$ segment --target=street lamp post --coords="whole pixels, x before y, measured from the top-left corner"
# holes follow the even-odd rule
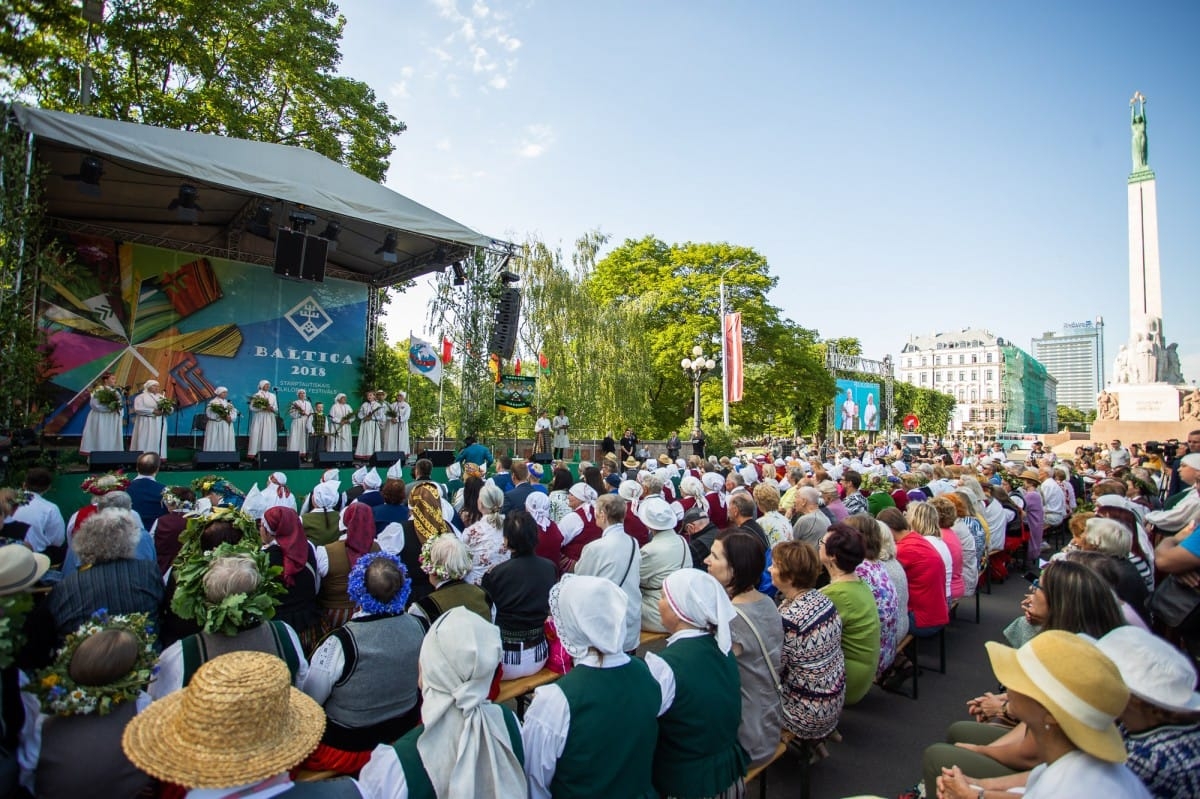
[[[681,366],[685,374],[692,379],[694,390],[694,428],[701,428],[700,396],[700,386],[705,374],[714,369],[716,365],[714,359],[704,359],[702,349],[699,345],[692,347],[692,358],[684,358],[681,362]]]

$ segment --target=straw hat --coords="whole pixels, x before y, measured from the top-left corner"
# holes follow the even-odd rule
[[[201,666],[185,688],[155,702],[128,723],[121,742],[126,756],[141,770],[157,778],[189,788],[226,788],[259,781],[291,769],[317,747],[326,724],[323,708],[292,685],[286,663],[274,656],[259,652],[241,651],[219,656]]]
[[[1037,483],[1041,483],[1042,481],[1040,475],[1036,472],[1027,468],[1019,474],[1019,479],[1031,481]]]
[[[658,456],[657,461],[660,465],[666,466],[672,462],[670,458],[666,453],[663,453]]]
[[[1009,689],[1032,698],[1044,707],[1054,718],[1066,736],[1077,748],[1102,760],[1122,764],[1127,758],[1126,748],[1114,721],[1124,710],[1129,698],[1129,692],[1116,665],[1092,643],[1066,631],[1051,630],[1039,634],[1018,650],[992,641],[985,644],[995,677]]]
[[[632,469],[638,468],[640,464],[638,460],[631,456],[623,462],[625,467]]]
[[[21,592],[33,585],[43,576],[50,566],[49,557],[39,553],[34,553],[22,545],[14,544],[0,547],[0,597]]]

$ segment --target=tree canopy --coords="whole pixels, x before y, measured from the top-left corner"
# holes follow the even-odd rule
[[[100,117],[310,148],[372,179],[383,180],[393,148],[391,137],[405,130],[367,84],[337,74],[345,19],[330,0],[106,0],[104,21],[94,26],[83,19],[78,0],[11,0],[0,15],[0,89],[54,110],[84,111],[80,87],[82,71],[86,66],[94,77],[86,113]]]

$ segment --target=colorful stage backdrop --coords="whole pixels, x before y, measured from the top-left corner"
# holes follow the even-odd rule
[[[323,284],[278,278],[269,268],[136,244],[119,244],[110,239],[80,235],[73,238],[83,268],[76,270],[67,282],[44,285],[40,317],[53,347],[55,403],[45,422],[46,434],[81,435],[88,398],[86,391],[106,369],[116,373],[118,384],[136,393],[146,379],[158,379],[166,394],[177,402],[179,419],[168,420],[169,433],[189,431],[193,414],[201,411],[220,385],[245,417],[248,399],[260,380],[270,380],[279,395],[280,409],[286,408],[298,389],[305,389],[313,402],[324,401],[328,410],[336,392],[347,392],[354,404],[359,362],[364,355],[368,286],[329,278]]]

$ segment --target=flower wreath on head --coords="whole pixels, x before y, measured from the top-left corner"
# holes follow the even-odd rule
[[[95,496],[102,496],[110,492],[126,490],[130,484],[130,478],[123,473],[114,471],[109,473],[89,476],[81,484],[82,490]]]
[[[69,634],[52,664],[38,673],[26,689],[38,697],[43,712],[49,715],[68,716],[97,714],[106,716],[119,704],[135,701],[147,686],[156,669],[157,653],[155,648],[156,632],[150,623],[148,614],[138,613],[110,616],[104,608],[97,611],[74,632]],[[104,685],[96,686],[79,685],[70,675],[71,662],[80,645],[94,635],[105,630],[125,630],[134,635],[139,643],[136,662],[123,677]]]
[[[206,514],[188,517],[184,531],[180,535],[181,546],[174,563],[179,564],[202,556],[201,543],[200,539],[204,529],[214,522],[227,521],[242,533],[241,543],[249,547],[261,547],[258,522],[238,508],[223,506],[218,506]]]
[[[171,611],[181,618],[195,621],[204,632],[234,636],[239,632],[271,619],[279,602],[277,597],[287,593],[281,581],[282,567],[271,565],[267,554],[257,542],[250,544],[244,541],[237,544],[223,543],[210,552],[188,559],[177,558],[172,568],[177,585],[171,604]],[[252,593],[232,594],[214,605],[205,594],[204,579],[213,561],[218,557],[244,557],[254,562],[261,576],[258,588]]]
[[[208,475],[203,477],[194,479],[191,484],[198,497],[205,496],[211,493],[221,494],[221,503],[239,508],[246,495],[239,489],[226,479],[218,475]]]
[[[419,555],[419,562],[423,571],[427,574],[438,579],[440,582],[456,578],[451,574],[444,564],[435,565],[432,561],[431,554],[432,547],[435,541],[439,540],[444,535],[453,535],[453,533],[445,533],[427,538],[422,545]]]
[[[363,611],[369,614],[399,615],[405,611],[407,601],[411,591],[411,580],[404,565],[398,557],[386,552],[380,552],[363,555],[359,558],[349,575],[347,593],[350,599],[356,603]],[[365,585],[365,572],[372,562],[380,558],[387,559],[397,566],[403,576],[403,585],[390,602],[384,603],[370,594]]]

